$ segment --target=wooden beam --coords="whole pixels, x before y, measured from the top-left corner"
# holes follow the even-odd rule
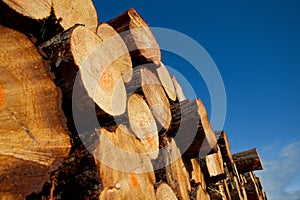
[[[233,159],[235,163],[239,173],[244,173],[257,170],[262,170],[263,168],[262,163],[260,157],[256,148],[249,150],[235,154],[233,155]]]

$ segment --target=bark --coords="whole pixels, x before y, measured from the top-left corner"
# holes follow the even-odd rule
[[[23,33],[29,37],[33,43],[37,43],[39,44],[47,40],[57,34],[63,30],[58,21],[51,10],[51,1],[46,0],[20,1],[16,1],[4,0],[0,2],[0,25],[8,27]]]
[[[256,148],[249,150],[235,154],[233,155],[233,159],[237,167],[237,169],[239,173],[243,173],[258,170],[262,170],[263,168],[262,163],[260,157]]]
[[[27,195],[33,192],[39,192],[42,188],[43,183],[49,178],[48,172],[56,168],[69,153],[70,149],[70,140],[61,106],[61,96],[59,91],[52,80],[53,76],[49,73],[49,68],[43,61],[37,50],[26,36],[18,32],[2,26],[0,26],[0,42],[1,46],[0,51],[0,71],[1,75],[0,84],[0,158],[0,196],[9,199],[22,199]]]
[[[189,158],[197,158],[198,156],[203,157],[209,153],[216,151],[216,138],[209,122],[206,110],[203,104],[199,98],[192,101],[188,100],[172,105],[171,109],[173,118],[171,127],[168,131],[168,135],[174,138],[184,157]]]
[[[156,40],[147,24],[141,16],[134,9],[130,9],[117,17],[107,22],[109,24],[120,34],[128,48],[129,52],[130,52],[134,67],[137,66],[148,63],[153,63],[159,66],[161,59],[161,52]]]

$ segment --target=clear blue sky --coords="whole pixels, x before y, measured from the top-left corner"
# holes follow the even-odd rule
[[[95,1],[100,23],[104,22],[118,15],[130,7],[135,8],[151,26],[169,28],[183,33],[194,39],[205,48],[216,64],[222,76],[226,90],[227,98],[227,114],[224,128],[229,135],[232,151],[237,152],[257,147],[264,163],[265,170],[258,173],[262,178],[262,182],[270,199],[300,199],[300,130],[298,126],[300,121],[300,1],[294,0],[248,0],[242,1],[234,0],[229,2],[212,0],[208,1],[197,0],[191,1],[162,1],[154,0],[124,1],[108,0],[110,1]],[[201,78],[189,72],[190,67],[187,61],[163,51],[163,60],[166,65],[171,66],[183,73],[196,91],[196,95],[202,99],[210,113],[210,97],[205,84]]]

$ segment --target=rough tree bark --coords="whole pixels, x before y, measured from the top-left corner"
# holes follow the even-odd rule
[[[138,66],[147,63],[153,63],[159,66],[161,59],[161,54],[160,49],[150,29],[147,24],[141,16],[133,9],[129,9],[117,17],[107,22],[109,24],[120,34],[124,41],[127,46],[132,58],[133,64],[134,66]]]
[[[262,163],[260,157],[256,148],[249,150],[243,152],[237,153],[233,155],[233,159],[235,163],[239,173],[244,173],[257,170],[262,170],[263,168]]]
[[[198,156],[203,157],[211,152],[217,152],[216,150],[217,142],[213,131],[209,122],[206,110],[203,104],[199,98],[192,101],[188,100],[175,104],[171,106],[172,114],[172,123],[171,127],[168,131],[168,135],[174,137],[177,144],[183,154],[184,157],[189,158],[197,158]]]

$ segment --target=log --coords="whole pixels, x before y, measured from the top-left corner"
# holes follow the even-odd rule
[[[166,92],[166,93],[171,100],[174,101],[176,100],[176,93],[173,82],[167,69],[163,63],[161,61],[159,68],[156,69],[157,71],[158,76],[163,87]]]
[[[243,152],[237,153],[233,155],[233,159],[236,165],[237,169],[239,173],[244,173],[257,170],[262,170],[263,168],[262,163],[260,157],[256,148],[249,150]]]
[[[179,102],[186,100],[186,98],[184,94],[181,86],[178,82],[175,76],[172,76],[172,81],[175,89],[176,95],[177,98]]]
[[[228,184],[228,186],[230,193],[232,199],[235,200],[244,199],[246,200],[243,195],[242,190],[240,183],[237,178],[238,177],[234,176],[232,173],[229,175],[229,179],[227,180]]]
[[[116,70],[116,71],[120,71],[121,74],[124,82],[128,83],[132,78],[132,65],[131,58],[126,45],[120,36],[109,24],[105,23],[101,23],[100,25],[99,23],[97,30],[97,34],[101,39],[104,43],[105,42],[109,43],[110,47],[110,53],[113,57],[112,64],[110,65],[117,69]]]
[[[99,135],[99,143],[95,151],[94,156],[100,173],[100,177],[103,187],[115,188],[121,192],[121,199],[155,199],[155,194],[154,190],[155,178],[152,165],[149,158],[145,153],[144,145],[138,140],[128,128],[123,125],[116,126],[118,127],[113,127],[111,131],[101,128]]]
[[[132,61],[134,66],[137,66],[148,63],[153,63],[159,66],[161,59],[161,52],[156,40],[147,24],[141,16],[135,10],[131,8],[117,17],[107,22],[110,25],[120,34],[128,48],[131,55]]]
[[[260,188],[258,187],[256,177],[254,173],[252,172],[247,172],[242,175],[244,175],[246,179],[245,186],[247,197],[250,200],[263,200],[263,197],[262,197]]]
[[[214,133],[209,122],[206,110],[203,104],[199,98],[192,101],[188,100],[175,104],[171,105],[172,117],[172,125],[168,131],[168,135],[175,138],[175,140],[180,150],[185,158],[197,158],[198,156],[203,157],[209,153],[217,152],[217,141]]]
[[[166,174],[167,182],[173,190],[177,195],[178,199],[182,200],[189,199],[189,191],[191,191],[190,181],[189,175],[182,160],[180,152],[173,138],[163,138],[164,142],[163,142],[167,157],[166,160],[167,160],[166,165]]]
[[[47,40],[60,32],[62,29],[51,11],[51,0],[46,0],[20,1],[16,1],[4,0],[0,2],[0,11],[1,9],[0,18],[0,25],[11,28],[27,35],[31,39],[33,43],[41,43]]]
[[[200,163],[199,163],[198,159],[194,158],[192,159],[191,159],[186,162],[186,166],[191,178],[190,177],[191,182],[196,184],[196,185],[200,184],[202,188],[206,188],[206,183],[204,177],[204,175],[201,169]]]
[[[123,114],[126,108],[126,103],[127,97],[125,88],[120,71],[110,65],[113,61],[113,57],[110,53],[110,43],[103,43],[96,33],[93,32],[81,25],[76,25],[66,31],[65,31],[39,46],[39,48],[46,55],[48,60],[52,65],[54,69],[58,86],[62,89],[64,95],[71,98],[75,79],[78,76],[89,97],[96,103],[99,108],[110,115],[115,116]]]
[[[177,200],[176,194],[173,191],[168,184],[162,182],[158,187],[156,191],[156,199],[159,200]]]
[[[3,4],[4,3],[13,10],[22,15],[32,19],[39,20],[44,19],[50,16],[51,11],[51,7],[52,1],[50,0],[40,0],[20,1],[16,1],[6,0],[2,0]]]
[[[141,141],[143,143],[150,158],[153,159],[157,158],[159,149],[159,141],[157,128],[156,123],[150,110],[147,104],[144,99],[140,95],[136,94],[132,94],[129,99],[128,102],[128,115],[130,126],[133,131],[135,134]]]
[[[227,164],[227,165],[231,165],[231,163],[233,163],[232,153],[231,152],[228,138],[226,132],[223,130],[219,131],[215,131],[215,133],[217,140],[218,145],[221,151],[221,152],[223,159]]]
[[[120,188],[111,188],[108,187],[104,188],[100,195],[99,200],[112,200],[114,199],[119,200],[117,199],[122,199],[122,195],[120,190],[118,189]]]
[[[40,191],[45,181],[49,180],[49,172],[57,168],[64,158],[69,154],[70,148],[70,140],[61,106],[61,96],[60,92],[52,80],[53,76],[49,73],[49,66],[42,59],[37,50],[26,36],[18,32],[2,26],[0,26],[0,64],[0,71],[1,75],[0,84],[0,186],[0,196],[6,199],[24,199],[27,194]]]
[[[88,29],[94,32],[96,32],[96,31],[98,24],[98,18],[95,7],[94,6],[92,1],[90,0],[62,0],[64,1],[58,0],[52,0],[52,4],[54,13],[57,19],[59,19],[60,24],[64,30],[66,30],[72,27],[76,24],[82,24]]]
[[[204,189],[199,185],[197,188],[196,196],[196,200],[210,200],[210,196],[209,195],[205,190],[206,189]]]
[[[202,159],[200,159],[201,167],[202,165],[204,175],[207,182],[208,183],[215,183],[222,180],[226,179],[226,175],[224,169],[222,156],[220,151],[219,149],[217,153],[210,154],[206,156]]]
[[[163,88],[160,82],[155,74],[150,70],[153,65],[144,65],[146,66],[138,67],[133,69],[133,77],[131,82],[126,85],[127,94],[131,94],[135,92],[140,93],[144,96],[147,103],[157,123],[157,129],[159,130],[163,129],[166,130],[170,128],[172,117],[171,115],[170,104]]]

